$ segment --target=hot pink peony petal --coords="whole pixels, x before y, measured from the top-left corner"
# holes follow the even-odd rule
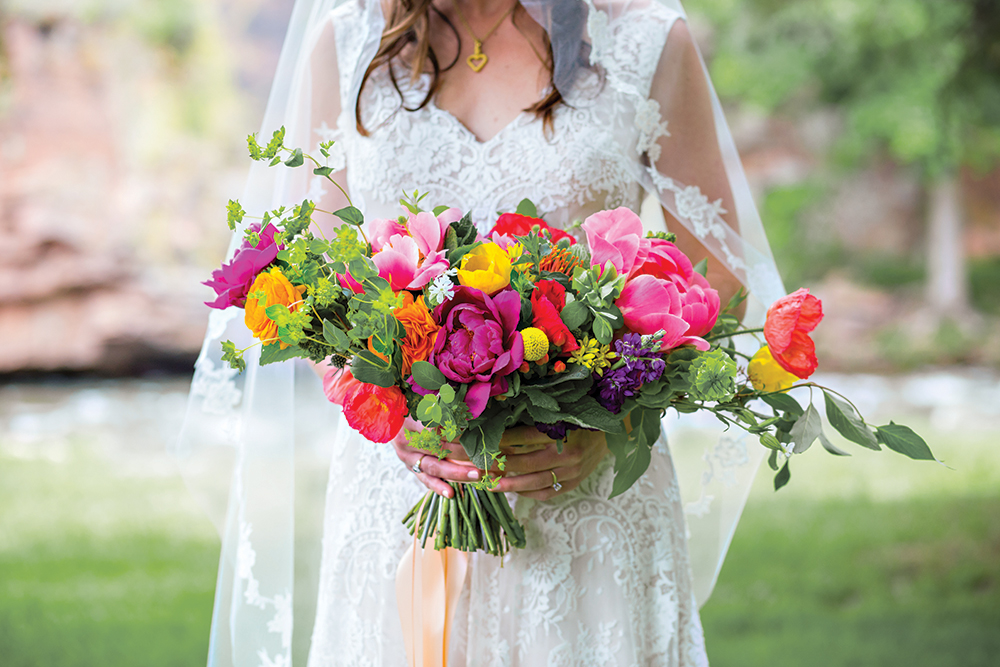
[[[406,226],[408,233],[412,236],[421,252],[425,255],[438,251],[443,248],[445,226],[429,211],[410,216]]]
[[[389,241],[392,236],[407,234],[406,228],[395,219],[382,219],[376,218],[367,222],[368,229],[367,234],[372,246],[372,251],[376,253],[380,252]]]
[[[427,256],[416,271],[413,278],[407,288],[410,289],[421,289],[449,269],[450,265],[446,256],[446,251],[433,252]]]
[[[372,260],[379,269],[379,275],[390,282],[391,289],[395,291],[406,289],[413,280],[418,268],[418,264],[420,256],[419,249],[414,239],[408,236],[393,235],[380,252],[373,255]]]
[[[622,312],[626,328],[631,331],[645,335],[652,334],[660,330],[664,331],[661,349],[668,350],[683,344],[682,340],[691,327],[682,317],[682,303],[679,292],[673,284],[651,276],[644,275],[627,282],[616,304]]]
[[[587,218],[582,227],[586,233],[592,265],[605,267],[608,261],[612,262],[620,274],[627,275],[643,262],[649,250],[649,241],[644,239],[641,219],[632,211],[624,206],[616,209],[596,213]]]

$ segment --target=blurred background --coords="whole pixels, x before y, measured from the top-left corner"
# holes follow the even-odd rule
[[[995,665],[1000,651],[1000,126],[1000,2],[984,0],[692,0],[686,5],[732,126],[787,286],[807,286],[824,301],[827,318],[816,334],[823,379],[856,397],[871,422],[893,418],[917,428],[949,468],[851,448],[849,460],[811,451],[797,461],[791,486],[776,495],[762,472],[714,595],[702,613],[713,666]],[[221,258],[228,242],[223,204],[240,193],[246,169],[245,135],[258,129],[292,0],[0,0],[0,231],[9,251],[0,256],[0,665],[197,665],[205,659],[218,552],[218,537],[189,496],[163,450],[179,428],[188,378],[204,332],[208,289],[199,285]]]

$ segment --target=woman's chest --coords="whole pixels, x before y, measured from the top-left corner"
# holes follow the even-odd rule
[[[353,133],[345,141],[350,189],[363,200],[369,216],[397,216],[400,194],[417,189],[428,194],[429,205],[452,205],[471,212],[474,220],[485,231],[502,211],[513,210],[524,197],[535,202],[540,213],[552,224],[563,226],[598,210],[614,206],[639,206],[639,192],[620,146],[625,145],[618,128],[597,95],[581,95],[556,110],[549,132],[533,113],[522,112],[486,141],[481,141],[454,117],[431,102],[413,112],[400,108],[400,97],[386,76],[373,76],[361,101],[368,137]],[[411,109],[419,106],[424,97],[419,87],[402,90],[405,105]]]

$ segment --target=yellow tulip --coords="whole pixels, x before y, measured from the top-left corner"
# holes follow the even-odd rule
[[[783,369],[773,357],[767,345],[765,345],[754,355],[748,365],[747,371],[753,387],[759,391],[771,392],[784,391],[790,388],[799,378]]]
[[[511,260],[507,252],[494,243],[490,242],[476,247],[463,257],[457,274],[460,284],[480,290],[489,295],[494,294],[510,284]]]

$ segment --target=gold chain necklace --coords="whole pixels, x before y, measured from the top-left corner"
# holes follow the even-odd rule
[[[474,40],[474,52],[467,59],[468,66],[476,73],[480,72],[488,62],[489,58],[482,50],[482,44],[494,34],[508,17],[512,14],[518,3],[516,1],[511,7],[487,33],[482,39],[476,36],[470,25],[467,21],[462,12],[457,1],[454,4],[457,15],[466,30]]]

